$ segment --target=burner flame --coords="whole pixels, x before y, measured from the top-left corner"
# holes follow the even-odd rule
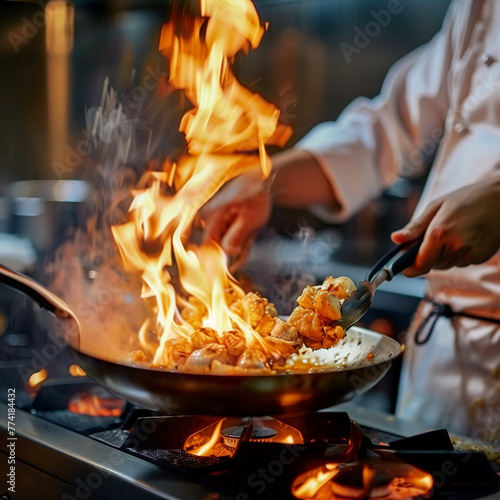
[[[209,439],[204,443],[200,446],[193,448],[187,449],[188,452],[194,455],[201,456],[210,456],[215,445],[220,441],[221,433],[222,426],[224,422],[224,419],[221,419],[216,425],[213,433]]]
[[[317,494],[339,471],[339,464],[324,464],[326,465],[308,472],[297,479],[292,487],[292,492],[295,497],[301,499],[311,499],[315,498]]]
[[[225,418],[198,431],[187,438],[184,445],[184,450],[192,454],[200,456],[214,456],[233,455],[240,441],[245,434],[247,429],[251,430],[251,435],[243,439],[251,442],[293,444],[303,444],[304,440],[300,431],[278,420],[268,417],[259,418],[255,417],[250,422],[235,418]]]
[[[363,461],[350,464],[328,464],[304,473],[295,480],[292,486],[292,493],[296,498],[306,500],[328,500],[382,498],[386,500],[408,500],[428,494],[433,490],[433,480],[431,475],[409,464],[376,458],[374,462],[368,461]]]
[[[68,371],[71,376],[76,377],[81,377],[86,376],[86,372],[78,365],[77,364],[73,364],[69,367]]]
[[[68,408],[71,412],[83,415],[106,417],[119,417],[122,413],[125,406],[125,402],[123,399],[112,397],[104,397],[96,394],[83,393],[73,396],[68,404]]]
[[[371,466],[369,462],[365,461],[363,465],[362,475],[363,493],[364,497],[368,496],[369,497],[376,474],[376,470]]]
[[[29,377],[28,382],[28,386],[32,388],[34,388],[42,384],[48,377],[48,373],[46,369],[43,369],[39,371],[34,373]]]

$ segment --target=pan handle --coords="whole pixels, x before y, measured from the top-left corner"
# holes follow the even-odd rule
[[[52,313],[57,317],[72,326],[66,329],[65,334],[66,340],[74,347],[79,349],[82,330],[82,326],[79,318],[67,303],[61,298],[34,280],[22,274],[12,270],[0,264],[0,283],[3,283],[23,293],[33,299],[38,305]]]

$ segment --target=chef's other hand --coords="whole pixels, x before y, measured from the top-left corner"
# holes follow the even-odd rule
[[[500,176],[498,176],[462,188],[432,202],[419,217],[391,235],[393,242],[399,244],[411,241],[425,234],[422,244],[413,266],[406,269],[403,273],[410,278],[425,274],[432,269],[446,269],[456,266],[462,267],[472,264],[479,264],[486,261],[496,253],[500,247]]]
[[[259,230],[266,225],[270,217],[272,205],[268,186],[270,181],[264,177],[261,171],[256,169],[241,175],[232,180],[221,189],[218,194],[203,207],[201,214],[205,224],[203,241],[212,240],[219,243],[229,258],[231,272],[243,265]]]

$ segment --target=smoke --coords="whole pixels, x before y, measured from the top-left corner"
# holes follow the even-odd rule
[[[81,345],[84,352],[114,360],[139,347],[137,334],[143,321],[153,313],[141,298],[142,283],[139,276],[125,271],[118,249],[111,233],[111,226],[127,220],[133,189],[140,186],[146,172],[160,168],[166,156],[176,156],[183,146],[176,131],[178,122],[172,118],[180,112],[177,96],[168,93],[161,99],[154,92],[141,100],[131,100],[130,96],[139,95],[135,86],[129,93],[119,93],[111,87],[107,78],[103,85],[100,104],[87,109],[84,136],[92,146],[74,174],[89,184],[92,194],[84,205],[59,245],[46,259],[44,279],[52,290],[67,301],[82,321],[85,333]],[[170,117],[173,121],[166,126],[165,119]]]

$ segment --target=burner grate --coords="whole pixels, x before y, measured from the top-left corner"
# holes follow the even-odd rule
[[[119,426],[121,422],[120,418],[114,417],[104,417],[76,414],[68,410],[40,411],[32,410],[31,413],[43,419],[51,422],[60,426],[74,431],[78,433],[87,435],[101,430],[108,429],[112,426]]]
[[[174,467],[187,471],[191,471],[202,470],[206,473],[208,468],[212,469],[228,462],[229,457],[197,456],[191,454],[182,449],[173,449],[169,450],[159,449],[147,449],[139,450],[131,448],[125,448],[126,451],[136,456],[142,457],[156,464],[170,468]]]
[[[121,400],[125,409],[121,410],[121,414],[108,416],[98,415],[91,415],[84,413],[77,413],[69,409],[70,401],[76,396],[83,394],[94,394],[104,398],[111,397],[117,401],[121,401],[101,387],[86,378],[75,380],[50,381],[43,384],[37,394],[29,409],[33,415],[79,433],[87,435],[122,425],[124,417],[127,413],[125,402]]]

